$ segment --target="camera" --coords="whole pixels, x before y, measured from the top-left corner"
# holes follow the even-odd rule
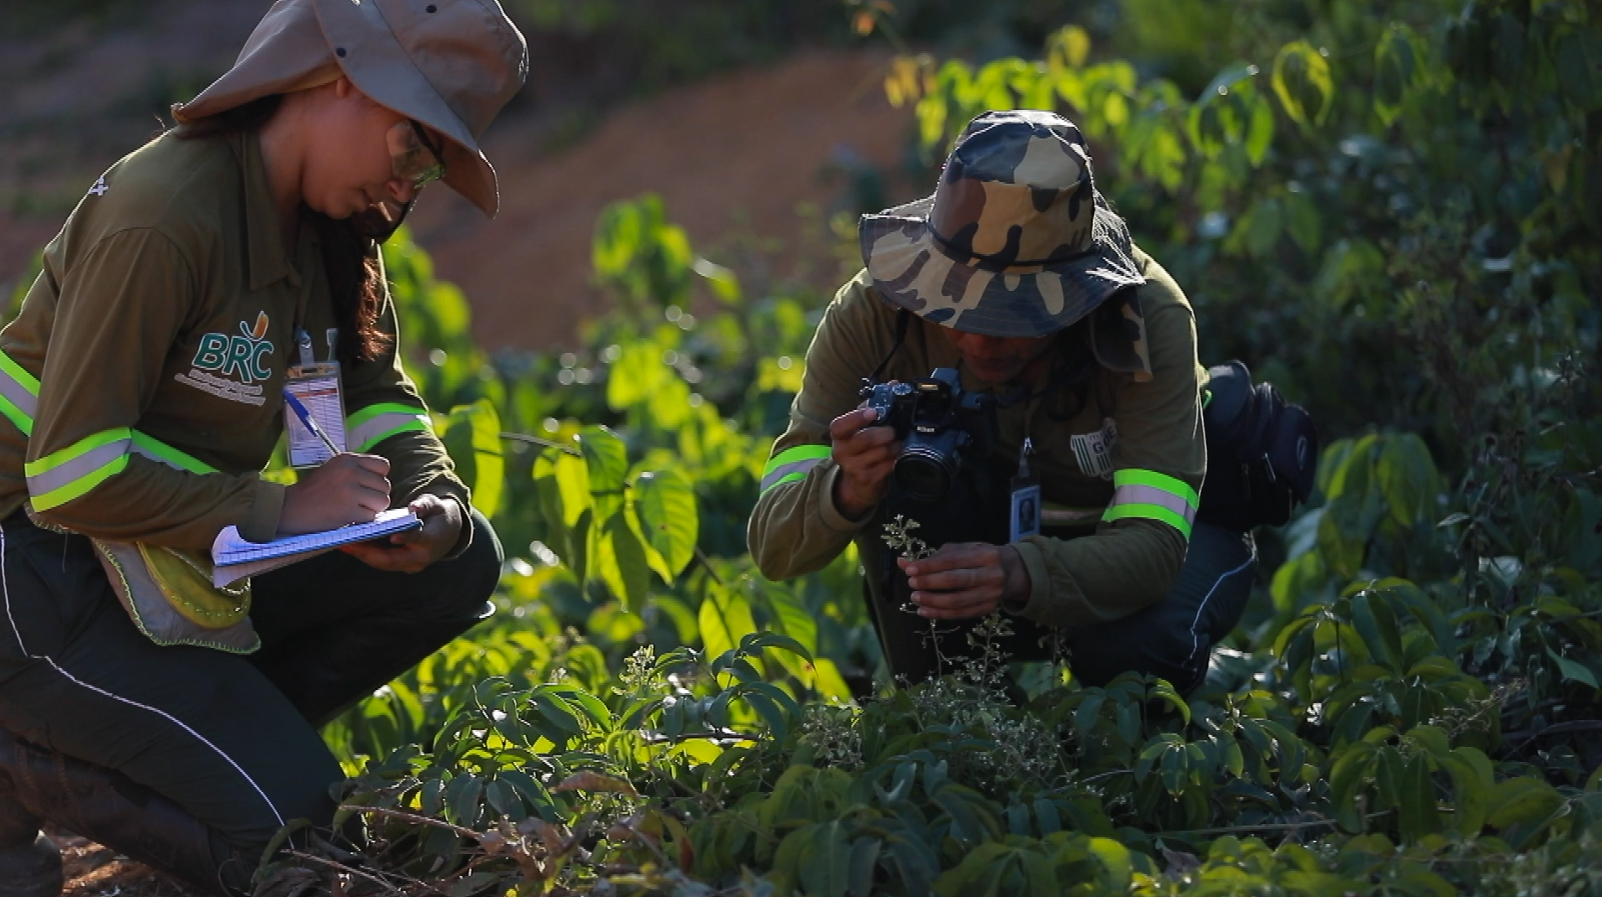
[[[909,497],[922,501],[935,501],[945,497],[966,461],[988,457],[994,444],[996,400],[987,394],[963,391],[958,371],[953,368],[937,368],[926,378],[915,383],[875,383],[865,380],[860,393],[867,407],[877,410],[875,425],[890,426],[904,445],[893,470],[896,483]]]

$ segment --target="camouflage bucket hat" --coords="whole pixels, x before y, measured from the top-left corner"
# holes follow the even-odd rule
[[[528,68],[526,41],[495,0],[276,0],[255,29],[232,68],[189,103],[173,106],[174,117],[181,123],[221,113],[261,97],[319,86],[343,76],[373,101],[417,121],[445,136],[445,183],[493,217],[498,209],[498,179],[477,142],[501,109],[522,87]]]
[[[1078,127],[1060,115],[1042,110],[984,113],[968,125],[949,156],[935,193],[924,200],[863,217],[858,228],[862,252],[873,284],[887,301],[937,323],[967,332],[998,337],[1032,337],[1056,332],[1078,321],[1120,291],[1145,282],[1133,260],[1129,230],[1095,189],[1088,150]]]

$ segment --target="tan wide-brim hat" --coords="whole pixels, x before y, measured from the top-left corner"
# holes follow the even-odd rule
[[[949,156],[933,196],[859,219],[859,239],[864,261],[876,288],[886,300],[936,323],[962,331],[1005,338],[1041,336],[1070,326],[1116,296],[1146,282],[1133,258],[1133,245],[1127,226],[1095,188],[1089,152],[1077,125],[1050,111],[1016,110],[981,114],[968,125]]]
[[[498,209],[497,175],[477,142],[501,109],[521,89],[529,66],[525,39],[495,0],[277,0],[255,29],[232,68],[190,102],[172,107],[180,124],[220,113],[262,97],[315,87],[343,76],[369,98],[446,136],[444,182],[493,217]]]

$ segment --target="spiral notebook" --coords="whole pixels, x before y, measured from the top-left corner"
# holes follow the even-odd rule
[[[381,512],[372,522],[352,524],[332,530],[286,537],[263,543],[245,540],[234,526],[225,527],[214,540],[212,551],[214,585],[222,587],[241,579],[312,557],[342,545],[375,539],[420,528],[423,524],[417,516],[404,507]]]

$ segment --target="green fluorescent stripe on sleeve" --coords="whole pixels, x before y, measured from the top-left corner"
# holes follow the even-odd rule
[[[399,403],[381,403],[373,405],[366,406],[353,412],[347,416],[346,425],[347,432],[354,430],[363,424],[377,417],[388,414],[399,414],[420,417],[427,420],[427,410],[419,406]]]
[[[39,381],[4,352],[0,350],[0,370],[22,385],[26,390],[36,396],[39,388]]]
[[[139,431],[133,431],[132,436],[133,447],[141,454],[178,469],[197,474],[216,473],[216,469],[181,451]]]
[[[1199,506],[1199,498],[1196,491],[1181,480],[1151,471],[1138,469],[1123,469],[1114,472],[1114,486],[1139,485],[1154,488],[1178,496],[1193,508]]]
[[[39,459],[25,464],[25,476],[32,477],[46,473],[95,449],[114,442],[131,439],[132,432],[130,428],[123,427],[95,433],[72,445]]]
[[[0,394],[0,415],[4,415],[8,419],[26,436],[31,436],[33,422],[32,417]]]
[[[1103,518],[1107,523],[1122,519],[1152,519],[1169,524],[1179,531],[1187,541],[1191,537],[1192,525],[1185,518],[1169,509],[1157,505],[1135,504],[1119,504],[1109,508]]]
[[[375,435],[363,439],[351,449],[356,452],[366,452],[384,440],[400,433],[413,431],[432,432],[432,428],[429,422],[423,419],[423,415],[414,412],[406,422],[392,428],[379,432]]]
[[[802,461],[820,461],[829,457],[832,450],[830,446],[824,445],[801,445],[786,450],[774,456],[768,461],[764,471],[764,476],[786,465]]]
[[[30,499],[35,511],[45,511],[66,503],[87,493],[111,477],[123,471],[128,463],[128,455],[124,454],[118,456],[99,468],[60,487],[39,495],[32,495]]]

